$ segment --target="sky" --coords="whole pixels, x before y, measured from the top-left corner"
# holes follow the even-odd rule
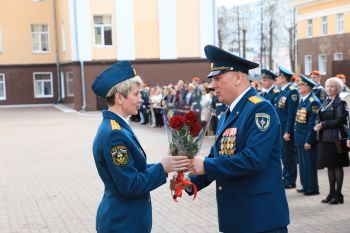
[[[260,1],[261,0],[216,0],[216,3],[217,7],[224,6],[227,8],[231,8],[233,5],[237,5],[248,4],[248,3]]]

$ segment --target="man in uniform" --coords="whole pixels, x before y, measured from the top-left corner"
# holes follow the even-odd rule
[[[294,86],[290,83],[293,73],[285,68],[281,66],[278,67],[280,72],[276,80],[277,84],[281,89],[276,97],[275,102],[275,107],[281,122],[281,134],[283,135],[282,142],[282,153],[283,173],[283,177],[285,188],[289,189],[296,187],[297,167],[297,163],[295,149],[293,139],[295,117],[296,111],[298,104],[299,95],[297,91]]]
[[[346,85],[346,77],[345,75],[340,73],[341,74],[337,74],[336,77],[340,79],[343,83],[343,87],[342,92],[350,92],[350,88]]]
[[[262,77],[262,87],[264,88],[261,94],[261,96],[267,100],[273,105],[274,105],[275,100],[276,96],[279,92],[279,89],[274,86],[274,82],[277,76],[274,72],[271,71],[266,69],[262,69],[261,71]]]
[[[295,118],[294,137],[294,142],[297,152],[299,164],[300,181],[303,188],[296,190],[305,195],[315,195],[319,194],[319,190],[317,176],[317,150],[316,131],[312,130],[314,128],[318,110],[320,105],[320,101],[312,91],[317,84],[302,74],[300,76],[301,80],[298,86],[298,91],[300,95],[300,99]]]
[[[320,74],[318,70],[313,70],[310,74],[309,76],[312,81],[316,84],[313,88],[313,92],[320,101],[322,105],[323,101],[324,102],[327,97],[327,96],[326,92],[324,88],[321,84],[321,78]]]
[[[219,121],[216,140],[207,158],[196,156],[190,164],[189,170],[191,174],[190,178],[200,190],[208,186],[211,182],[216,181],[216,193],[218,210],[219,228],[220,232],[287,232],[287,226],[289,222],[289,211],[281,176],[280,149],[281,151],[280,124],[277,114],[271,105],[257,94],[256,90],[250,86],[248,71],[259,66],[255,63],[241,58],[212,45],[207,45],[204,52],[212,65],[211,71],[208,77],[213,79],[213,86],[220,101],[229,107]],[[188,194],[192,194],[192,190],[187,189]]]

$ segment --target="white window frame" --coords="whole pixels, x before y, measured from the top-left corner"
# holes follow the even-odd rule
[[[61,98],[64,99],[65,97],[65,78],[64,73],[62,70],[60,73],[60,77],[61,93]]]
[[[65,26],[63,20],[61,23],[61,40],[62,52],[66,52],[66,47],[65,32]]]
[[[31,27],[33,26],[36,25],[46,25],[47,27],[47,32],[33,32],[31,28],[32,38],[32,52],[35,53],[49,53],[50,51],[50,40],[49,29],[49,25],[47,24],[31,24]],[[34,50],[34,42],[33,38],[34,34],[37,34],[39,39],[39,48],[38,50]],[[42,45],[42,36],[45,36],[43,35],[47,35],[47,39],[48,41],[47,46],[47,50],[43,50]]]
[[[67,97],[74,97],[74,76],[73,78],[74,73],[72,72],[66,72],[65,78],[66,82]],[[71,81],[73,82],[70,82]]]
[[[335,52],[334,55],[334,59],[332,60],[337,61],[342,61],[343,59],[343,53],[341,52]]]
[[[305,55],[304,58],[304,73],[305,75],[309,75],[312,71],[312,55]]]
[[[112,15],[93,15],[93,37],[94,47],[113,47],[113,40],[114,42],[113,34],[112,19],[113,21]],[[94,18],[99,16],[103,17],[105,16],[109,16],[111,20],[111,24],[95,24]],[[105,43],[104,33],[105,27],[110,27],[111,29],[111,45],[107,45],[103,44]],[[96,41],[96,28],[101,28],[101,44],[97,44]]]
[[[344,14],[342,13],[340,13],[336,15],[336,33],[339,34],[343,33],[344,31]]]
[[[312,19],[308,19],[307,22],[307,37],[310,38],[313,36],[313,21]]]
[[[328,34],[328,18],[327,16],[323,16],[322,18],[321,16],[321,35],[323,36]]]
[[[318,69],[321,75],[326,75],[327,73],[327,55],[325,54],[319,54],[318,57]]]
[[[34,72],[33,75],[33,88],[34,88],[33,90],[34,98],[52,98],[54,96],[53,83],[53,76],[52,72]],[[49,80],[44,80],[46,81],[50,81],[51,94],[49,95],[42,94],[40,95],[36,95],[35,91],[35,87],[36,83],[37,82],[39,82],[39,81],[37,81],[36,80],[36,75],[38,75],[39,74],[48,74],[49,76]],[[45,81],[41,81],[40,79],[40,83]]]
[[[0,96],[0,100],[6,100],[6,85],[5,74],[1,73],[0,72],[0,77],[1,79],[2,77],[2,81],[0,78],[0,84],[1,82],[3,85],[3,91],[4,95],[2,96]]]

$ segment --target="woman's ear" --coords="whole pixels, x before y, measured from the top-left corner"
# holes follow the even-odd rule
[[[120,105],[124,103],[125,99],[124,95],[120,94],[121,93],[116,93],[115,95],[115,99],[114,99],[116,104],[117,103]]]

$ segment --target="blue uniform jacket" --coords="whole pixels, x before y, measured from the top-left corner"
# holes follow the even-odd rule
[[[261,96],[267,100],[273,105],[274,105],[275,101],[275,99],[278,93],[280,92],[278,88],[274,87],[272,88],[270,88],[272,89],[268,91],[270,92],[263,92],[262,91]]]
[[[297,90],[293,85],[289,84],[285,89],[280,91],[277,95],[275,101],[275,107],[281,123],[281,127],[282,137],[284,133],[288,133],[292,134],[294,133],[293,126],[294,128],[296,110],[298,106],[299,101],[299,95]]]
[[[314,131],[315,122],[317,117],[317,113],[320,105],[320,101],[312,92],[303,102],[298,104],[297,112],[295,117],[294,138],[294,144],[297,146],[303,146],[305,143],[312,144],[316,143],[316,131]]]
[[[219,224],[220,231],[230,233],[242,233],[261,232],[289,225],[289,212],[285,192],[282,181],[282,172],[280,158],[281,145],[280,124],[276,113],[272,105],[257,95],[255,89],[251,88],[237,104],[226,121],[224,116],[220,119],[217,134],[217,139],[211,150],[209,155],[204,161],[205,174],[190,177],[200,190],[209,185],[212,181],[216,180],[216,190]]]
[[[96,229],[98,233],[136,233],[147,233],[151,232],[152,222],[152,211],[151,206],[150,191],[158,187],[166,182],[166,176],[163,167],[160,163],[154,164],[146,164],[146,155],[129,125],[117,115],[109,111],[103,111],[103,120],[98,129],[93,145],[93,152],[96,165],[99,174],[105,186],[103,197],[98,208],[96,220]]]

